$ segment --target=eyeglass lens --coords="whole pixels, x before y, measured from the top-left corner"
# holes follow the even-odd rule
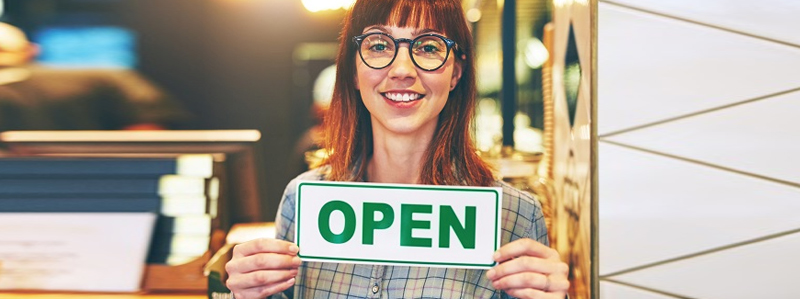
[[[420,68],[428,70],[436,69],[443,65],[448,55],[448,50],[446,42],[441,38],[437,36],[422,36],[414,40],[409,50],[413,60]],[[369,66],[375,68],[382,68],[388,66],[393,60],[397,52],[396,45],[393,39],[387,35],[379,34],[372,34],[365,37],[361,44],[360,53],[365,63]]]

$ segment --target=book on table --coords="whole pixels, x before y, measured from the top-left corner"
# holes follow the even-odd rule
[[[156,231],[153,236],[147,259],[148,263],[175,265],[183,264],[191,261],[203,255],[209,250],[210,234],[190,233],[165,233]]]
[[[253,130],[165,130],[161,131],[12,131],[0,132],[0,157],[10,155],[25,156],[21,159],[90,159],[99,166],[102,159],[133,158],[149,158],[169,159],[186,154],[212,155],[213,160],[212,177],[219,179],[219,197],[205,197],[206,205],[188,204],[191,200],[184,196],[176,200],[174,195],[164,196],[165,192],[159,192],[158,197],[164,197],[159,206],[138,207],[157,212],[147,214],[156,216],[156,227],[148,232],[148,241],[152,242],[155,235],[180,234],[197,234],[197,231],[186,231],[187,226],[211,231],[210,252],[217,250],[224,242],[224,234],[233,223],[258,221],[260,217],[263,189],[260,157],[261,149],[260,132]],[[142,290],[155,291],[204,290],[208,284],[199,270],[211,254],[207,253],[201,257],[182,265],[147,264],[140,285]],[[131,169],[143,166],[143,161],[134,166],[101,166],[93,171],[89,168],[59,172],[47,164],[37,167],[49,167],[49,174],[42,175],[41,170],[27,167],[27,173],[0,174],[0,179],[45,178],[89,179],[96,178],[112,179],[135,178],[143,179],[158,176],[143,170],[137,173],[131,173]],[[23,213],[7,212],[2,215],[40,215],[58,217],[58,209],[71,209],[69,215],[89,215],[82,220],[91,221],[116,213],[107,211],[116,205],[101,205],[99,199],[92,202],[92,198],[114,199],[123,197],[130,199],[135,197],[150,198],[155,196],[133,195],[105,194],[99,192],[93,194],[64,196],[71,198],[86,197],[82,203],[54,206],[46,213]],[[20,196],[11,194],[0,195],[9,199],[36,198],[37,202],[29,204],[28,208],[34,209],[60,197],[37,191]],[[208,219],[203,219],[199,222],[186,220],[187,214],[196,214],[200,209],[210,218],[211,226]],[[176,162],[167,162],[170,175],[188,175],[178,169]],[[104,273],[113,262],[89,265],[97,270],[92,273]],[[108,246],[101,242],[90,244],[102,253]],[[138,208],[129,202],[126,211],[133,211]],[[93,213],[79,213],[88,207],[94,207]],[[41,228],[51,227],[51,223],[39,221]],[[47,240],[48,236],[42,234],[38,239]],[[166,262],[178,259],[177,253]],[[103,226],[102,220],[96,220],[97,226]],[[136,262],[136,259],[127,258],[126,262]],[[46,289],[43,284],[33,289]],[[70,162],[54,162],[64,166]],[[123,250],[133,250],[136,246],[130,246]],[[139,261],[140,269],[146,258]],[[96,291],[109,291],[97,287]],[[148,247],[144,252],[145,257],[149,252]],[[171,240],[165,243],[173,247]],[[115,238],[106,238],[113,243]],[[48,275],[44,275],[39,279],[46,279]],[[161,225],[168,222],[174,222],[169,225]],[[122,169],[123,173],[113,172]],[[0,236],[6,234],[0,230]],[[118,191],[124,188],[114,188]]]
[[[86,178],[76,177],[52,178],[48,177],[8,178],[0,178],[0,197],[13,196],[40,196],[47,195],[70,196],[91,195],[140,196],[202,195],[219,183],[212,178],[177,175],[163,175],[154,177],[135,177],[131,178],[109,177],[90,177]]]
[[[0,212],[24,213],[43,212],[47,213],[58,212],[152,212],[167,217],[199,215],[213,216],[213,210],[210,206],[211,201],[207,195],[178,195],[162,197],[158,196],[96,196],[92,195],[64,196],[51,195],[47,196],[8,196],[0,197]]]
[[[261,182],[263,164],[260,160],[262,149],[260,132],[256,130],[172,130],[150,131],[76,131],[72,130],[58,131],[27,131],[0,131],[0,146],[7,155],[39,157],[67,157],[72,158],[87,157],[102,158],[106,157],[115,158],[119,157],[146,158],[156,157],[167,158],[189,154],[209,154],[213,156],[214,163],[213,170],[214,176],[219,178],[224,190],[219,198],[225,198],[218,203],[219,210],[218,216],[214,220],[223,231],[227,231],[233,223],[260,221],[262,211],[261,203],[272,202],[263,197],[264,191]]]
[[[216,212],[213,206],[217,195],[213,188],[207,188],[193,184],[187,185],[182,182],[172,187],[163,188],[153,193],[172,194],[164,196],[141,194],[132,189],[115,191],[128,191],[132,193],[106,194],[99,196],[95,194],[67,194],[60,196],[54,193],[45,198],[40,195],[25,198],[25,194],[10,197],[0,194],[0,212],[23,213],[63,213],[67,212],[80,213],[95,212],[93,213],[149,212],[157,214],[157,223],[152,236],[147,262],[173,265],[185,263],[201,256],[208,251],[212,227],[212,222]],[[80,181],[80,179],[69,179],[68,181]]]
[[[219,192],[219,180],[213,176],[211,155],[191,155],[194,166],[186,167],[186,158],[76,158],[50,157],[0,158],[0,213],[4,219],[16,218],[20,223],[37,222],[41,231],[37,231],[38,238],[49,236],[48,231],[58,230],[62,222],[75,222],[74,217],[81,215],[80,226],[107,226],[111,215],[119,216],[125,226],[142,229],[147,238],[135,240],[128,251],[138,250],[140,253],[110,254],[126,258],[126,264],[135,262],[138,270],[130,273],[141,278],[142,263],[180,264],[198,258],[208,251],[214,217],[216,217]],[[49,274],[39,279],[20,274],[0,276],[0,289],[92,290],[101,291],[135,291],[140,281],[113,284],[95,289],[78,284],[67,287],[70,278],[57,275],[54,281]],[[65,271],[59,261],[50,269],[5,258],[0,258],[5,273],[43,273]],[[128,239],[125,235],[114,236],[107,230],[98,229],[94,235],[113,242],[115,238]],[[68,249],[85,250],[84,246],[97,246],[98,239],[89,244],[69,243]],[[22,248],[8,247],[13,249],[6,256],[19,256]],[[0,240],[14,237],[7,231],[0,233]],[[85,241],[90,237],[76,232],[74,238]],[[206,163],[206,167],[198,167],[198,163]],[[134,249],[145,245],[146,250]],[[124,278],[116,278],[120,283]],[[82,253],[69,253],[78,256]],[[53,253],[41,252],[46,255]]]
[[[201,256],[208,250],[212,228],[212,215],[208,213],[207,201],[205,196],[187,198],[189,203],[180,205],[160,203],[160,197],[139,197],[123,198],[105,197],[93,198],[89,197],[61,198],[56,197],[46,198],[0,198],[0,213],[84,213],[85,217],[93,217],[98,214],[111,213],[152,213],[157,215],[155,226],[151,239],[147,262],[173,265],[185,263]]]
[[[172,157],[157,156],[143,157],[114,157],[92,156],[69,156],[3,157],[0,161],[0,177],[19,178],[31,177],[44,178],[50,178],[63,177],[67,178],[84,177],[124,177],[128,178],[143,177],[157,177],[169,174],[185,176],[210,178],[213,174],[213,156],[208,154],[185,154]]]

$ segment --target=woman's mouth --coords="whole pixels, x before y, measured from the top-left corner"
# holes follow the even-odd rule
[[[381,94],[387,99],[394,102],[409,102],[418,100],[423,98],[424,96],[423,94],[407,92],[387,92]]]

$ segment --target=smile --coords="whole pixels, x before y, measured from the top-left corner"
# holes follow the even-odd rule
[[[420,99],[424,97],[424,95],[416,93],[408,93],[406,92],[402,93],[388,92],[382,94],[384,97],[392,101],[397,102],[406,102],[415,101]]]

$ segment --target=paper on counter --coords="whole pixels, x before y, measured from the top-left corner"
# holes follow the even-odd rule
[[[0,290],[53,290],[111,292],[136,292],[140,288],[146,257],[156,217],[154,213],[0,213]]]

